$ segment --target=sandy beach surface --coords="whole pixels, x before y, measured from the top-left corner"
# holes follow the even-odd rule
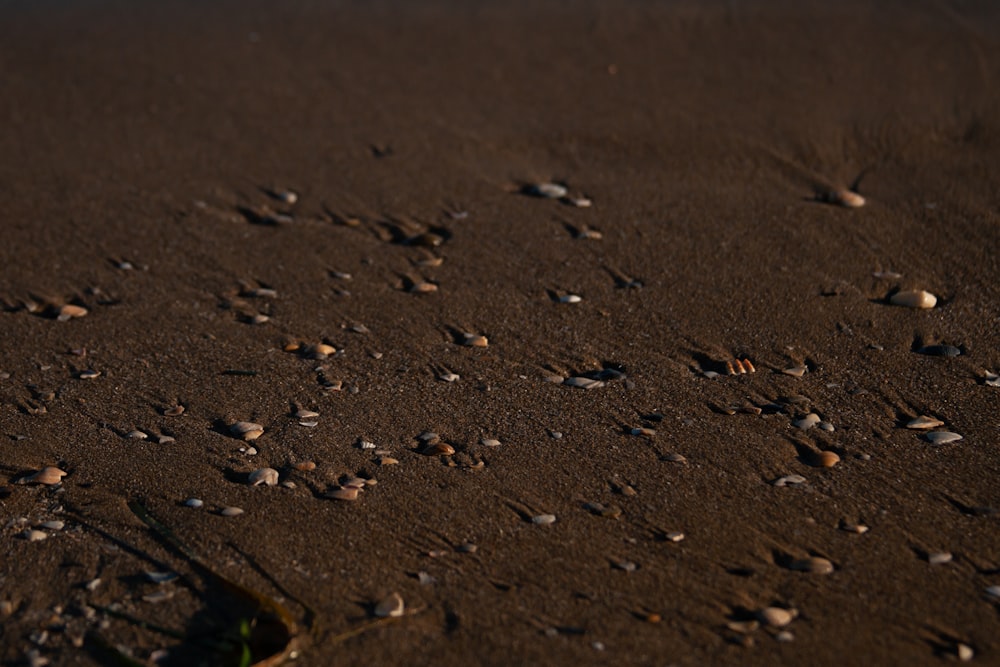
[[[295,657],[300,665],[781,665],[1000,664],[1000,5],[990,2],[308,2],[94,2],[0,2],[0,659],[4,665],[250,665]]]

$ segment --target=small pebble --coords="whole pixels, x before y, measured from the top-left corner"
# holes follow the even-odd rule
[[[638,427],[630,429],[631,435],[644,437],[651,438],[655,436],[656,432],[654,429],[645,427]]]
[[[949,552],[936,552],[927,554],[927,560],[930,565],[941,565],[949,563],[953,560],[953,555]]]
[[[184,505],[191,508],[199,508],[203,507],[204,503],[201,499],[191,497],[184,502]]]
[[[937,298],[932,294],[926,291],[920,290],[906,290],[895,293],[891,296],[889,300],[891,304],[910,308],[921,309],[933,309],[937,302]]]
[[[438,291],[438,285],[428,282],[423,281],[412,284],[408,290],[410,293],[419,294],[429,294]]]
[[[398,593],[394,592],[376,604],[374,608],[374,615],[379,618],[396,617],[403,616],[405,609],[405,605],[401,596]]]
[[[820,198],[821,200],[847,208],[859,208],[864,206],[866,202],[864,197],[850,189],[841,189],[824,194]]]
[[[869,531],[869,527],[862,524],[842,523],[840,527],[844,531],[853,533],[858,534],[863,534]]]
[[[939,426],[943,426],[944,422],[935,418],[922,415],[910,421],[906,424],[906,428],[911,429],[923,430],[928,429],[935,428]]]
[[[382,466],[395,465],[399,463],[398,459],[388,456],[382,456],[377,459],[377,463]]]
[[[959,441],[963,439],[963,437],[956,433],[945,431],[934,431],[923,434],[923,438],[932,445],[941,445]]]
[[[546,182],[529,185],[525,188],[525,192],[531,195],[538,197],[552,199],[558,199],[564,197],[568,194],[568,189],[564,186],[556,183]]]
[[[99,578],[95,578],[85,583],[84,587],[87,591],[92,592],[98,588],[103,581]]]
[[[592,205],[592,200],[586,197],[571,197],[567,196],[562,198],[563,202],[569,205],[580,208],[590,208]]]
[[[634,572],[638,569],[638,565],[631,561],[623,560],[621,561],[613,561],[614,567],[623,571],[630,573]]]
[[[788,568],[797,571],[824,575],[831,574],[835,568],[830,560],[820,557],[810,557],[793,561]]]
[[[531,521],[537,525],[546,525],[554,523],[556,520],[556,516],[552,514],[540,514],[532,517]]]
[[[769,626],[778,628],[786,626],[798,615],[792,610],[776,607],[768,607],[758,611],[757,616],[761,623]]]
[[[227,517],[233,517],[238,516],[244,513],[244,510],[238,507],[230,506],[232,507],[225,507],[220,511],[220,515]]]

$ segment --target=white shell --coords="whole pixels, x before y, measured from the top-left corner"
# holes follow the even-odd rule
[[[906,424],[906,428],[921,430],[929,429],[944,425],[944,422],[934,418],[922,415],[910,421]]]
[[[929,309],[934,308],[937,302],[937,298],[932,294],[926,291],[920,290],[907,290],[898,292],[890,298],[890,302],[894,305],[912,308],[923,309]]]
[[[546,525],[554,523],[556,520],[556,516],[552,514],[540,514],[532,517],[531,521],[537,525]]]
[[[945,431],[934,431],[923,434],[923,438],[932,445],[941,445],[959,441],[963,439],[963,437],[956,433]]]
[[[250,473],[248,477],[248,483],[254,486],[258,486],[262,485],[269,486],[275,486],[278,482],[279,475],[278,471],[272,468],[261,468]]]
[[[589,390],[592,389],[601,388],[605,386],[605,382],[587,377],[571,377],[564,380],[563,384],[567,386]]]
[[[758,619],[764,624],[773,627],[783,627],[791,623],[797,615],[794,611],[778,607],[767,607],[757,612]]]
[[[807,430],[819,424],[821,420],[819,416],[813,412],[804,417],[793,422],[793,426],[799,429]]]
[[[235,437],[239,437],[246,441],[251,441],[256,439],[262,435],[264,431],[264,426],[254,423],[241,421],[235,423],[230,427],[230,431]]]
[[[377,604],[374,609],[375,616],[381,618],[394,617],[398,617],[403,615],[405,611],[405,604],[401,596],[397,593],[393,592]]]

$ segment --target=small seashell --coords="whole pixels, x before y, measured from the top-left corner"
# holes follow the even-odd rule
[[[174,572],[163,572],[147,571],[143,573],[148,582],[161,585],[175,580],[180,576]]]
[[[488,340],[486,336],[469,333],[463,335],[463,345],[467,346],[484,348],[488,346]]]
[[[293,415],[299,419],[310,419],[315,418],[320,416],[320,413],[311,410],[305,409],[300,409]]]
[[[789,566],[789,569],[797,571],[824,575],[832,573],[835,568],[830,560],[820,557],[811,557],[793,561]]]
[[[103,581],[99,578],[95,578],[85,583],[84,587],[87,591],[92,592],[98,588]]]
[[[953,559],[953,555],[949,552],[936,552],[927,554],[927,560],[930,565],[940,565],[950,563]]]
[[[395,465],[399,463],[398,459],[388,456],[381,456],[377,459],[377,463],[382,466]]]
[[[150,603],[157,603],[166,601],[173,597],[175,593],[171,590],[157,590],[157,591],[142,596],[143,600]]]
[[[231,507],[226,507],[219,511],[220,515],[227,517],[233,517],[238,516],[244,513],[244,509],[234,506],[229,506]]]
[[[344,481],[341,485],[342,487],[347,488],[363,489],[367,484],[368,480],[364,478],[359,477],[355,476]]]
[[[772,484],[777,487],[782,487],[800,485],[806,483],[806,478],[801,475],[795,474],[791,474],[777,479]]]
[[[247,290],[245,291],[246,296],[256,298],[272,298],[277,297],[277,293],[276,289],[259,287]]]
[[[963,437],[957,433],[945,431],[934,431],[923,434],[923,438],[932,445],[941,445],[959,441],[963,439]]]
[[[631,573],[637,570],[639,566],[634,562],[626,560],[615,560],[611,562],[615,568]]]
[[[732,621],[727,623],[727,628],[732,631],[743,634],[750,634],[757,631],[760,626],[760,622],[756,620],[747,620],[745,621]]]
[[[803,430],[808,430],[820,423],[821,419],[816,413],[810,413],[804,417],[793,422],[792,425],[796,428]]]
[[[247,456],[254,456],[259,452],[256,448],[251,446],[251,447],[244,449],[239,450],[244,453]]]
[[[398,593],[393,592],[374,606],[374,615],[380,618],[395,617],[399,617],[403,615],[405,610],[405,605],[402,597]]]
[[[863,196],[849,189],[843,189],[828,193],[825,197],[826,201],[848,208],[859,208],[865,205],[865,200]]]
[[[125,435],[128,439],[145,440],[149,437],[144,431],[134,430]]]
[[[301,426],[310,428],[318,426],[318,421],[312,420],[301,420],[297,423]]]
[[[255,423],[241,421],[235,423],[230,427],[230,431],[233,435],[246,441],[251,441],[255,440],[262,435],[264,431],[264,427]]]
[[[586,377],[569,377],[563,381],[563,384],[567,386],[589,390],[604,387],[606,383],[602,381]]]
[[[457,374],[449,371],[441,374],[438,377],[439,380],[450,383],[454,382],[460,379],[460,376]]]
[[[263,324],[269,321],[271,319],[266,315],[258,313],[252,316],[249,321],[251,324],[258,325]]]
[[[795,611],[778,607],[768,607],[757,611],[757,617],[762,623],[769,626],[778,628],[786,626],[798,615]]]
[[[785,643],[794,641],[794,635],[790,632],[786,630],[777,632],[774,636],[776,641]]]
[[[163,444],[168,444],[176,441],[175,437],[163,434],[157,435],[157,443],[162,445]]]
[[[932,294],[926,291],[920,290],[906,290],[895,293],[891,296],[889,300],[891,304],[904,307],[919,309],[929,309],[934,308],[937,302],[937,298]]]
[[[30,542],[35,542],[47,539],[49,535],[43,531],[34,529],[29,529],[20,534],[22,538]]]
[[[188,499],[184,502],[184,505],[191,508],[201,508],[205,503],[200,499],[192,497]]]
[[[950,345],[936,344],[921,347],[915,351],[918,353],[929,356],[952,357],[961,356],[962,352],[960,348]]]
[[[421,281],[413,284],[409,287],[408,292],[415,294],[429,294],[438,291],[438,285],[430,282]]]
[[[448,444],[441,442],[437,442],[432,444],[428,444],[419,452],[422,454],[428,456],[450,456],[455,454],[455,448]]]
[[[935,418],[922,415],[910,421],[906,424],[906,428],[911,429],[922,430],[934,428],[944,425],[944,422]]]
[[[89,369],[78,372],[77,378],[85,380],[90,379],[95,379],[101,376],[101,372],[99,371]]]
[[[48,466],[35,473],[23,479],[21,483],[48,485],[53,485],[60,484],[63,477],[68,474],[59,468],[52,466]]]
[[[634,436],[638,436],[650,438],[654,437],[656,433],[655,429],[644,427],[637,427],[631,429],[630,433]]]
[[[567,304],[571,304],[578,303],[582,301],[582,297],[578,295],[574,294],[567,294],[559,297],[559,303]]]
[[[295,464],[294,467],[295,469],[302,472],[308,472],[314,470],[316,466],[315,462],[311,461],[305,461]]]
[[[676,543],[683,541],[685,538],[685,533],[678,531],[674,531],[666,533],[665,538],[669,541]]]
[[[985,375],[984,381],[986,385],[996,387],[1000,387],[1000,375],[990,372],[986,372]]]
[[[663,458],[664,461],[685,464],[687,463],[687,459],[683,455],[676,453],[667,453]]]
[[[552,514],[541,514],[534,516],[531,520],[533,524],[540,525],[548,525],[554,523],[556,520],[556,516]]]
[[[532,184],[526,187],[524,191],[528,194],[538,197],[552,199],[559,199],[566,196],[568,192],[567,188],[560,184],[547,182]]]
[[[841,530],[854,533],[859,535],[868,532],[869,528],[868,526],[861,524],[856,524],[844,522],[840,526]]]
[[[592,200],[586,197],[571,197],[567,196],[562,198],[563,202],[569,205],[580,208],[588,208],[592,206]]]
[[[795,377],[801,377],[808,372],[808,367],[801,365],[787,368],[782,371],[782,373]]]
[[[298,194],[291,190],[279,190],[273,192],[273,196],[278,200],[285,204],[292,205],[298,201]]]
[[[972,660],[975,655],[974,649],[968,645],[963,643],[957,643],[955,647],[956,657],[962,662],[967,662]]]
[[[83,317],[87,315],[89,311],[85,308],[71,304],[67,304],[60,307],[58,311],[57,318],[58,321],[67,321],[71,319]]]
[[[354,501],[358,499],[359,489],[354,487],[340,487],[332,490],[326,493],[326,497],[328,498],[345,501]]]
[[[248,476],[247,482],[253,486],[275,486],[278,482],[279,475],[278,471],[272,468],[261,468],[251,472]]]
[[[985,588],[984,591],[987,595],[995,599],[1000,600],[1000,585],[992,585]]]
[[[185,410],[185,406],[179,404],[164,410],[164,416],[179,416],[183,414]]]
[[[336,348],[333,346],[325,343],[321,343],[308,348],[308,356],[311,358],[320,360],[325,359],[337,352]]]
[[[600,231],[586,227],[582,228],[576,233],[575,238],[579,240],[599,240],[604,237]]]
[[[490,438],[485,438],[480,440],[480,444],[484,446],[491,447],[497,447],[501,446],[501,442],[499,440]]]
[[[821,450],[816,457],[816,464],[820,467],[831,468],[841,461],[840,456],[835,452],[828,450]]]
[[[364,450],[372,450],[376,448],[375,443],[361,439],[357,443],[357,448]]]
[[[48,530],[57,531],[61,531],[65,527],[65,523],[60,520],[52,520],[41,523],[40,527]]]

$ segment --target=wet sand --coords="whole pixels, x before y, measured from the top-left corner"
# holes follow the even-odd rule
[[[223,651],[204,635],[238,637],[238,597],[136,516],[143,507],[216,573],[283,604],[294,617],[298,664],[742,664],[934,664],[963,657],[985,665],[1000,660],[999,600],[986,589],[1000,584],[998,409],[1000,266],[1000,10],[988,2],[942,3],[578,3],[216,3],[6,3],[0,10],[0,191],[2,338],[0,353],[0,658],[6,664],[109,665],[105,641],[145,664],[221,664]],[[906,423],[926,414],[963,439],[936,447]],[[537,183],[558,183],[590,207],[525,194]],[[892,305],[891,295],[912,288],[937,296],[930,310]],[[377,480],[350,502],[327,497],[352,477]],[[378,621],[375,606],[397,591],[407,611]],[[834,205],[827,195],[852,187],[866,200],[860,209]],[[56,486],[24,483],[46,465],[68,472]],[[247,474],[265,466],[279,471],[278,486],[250,486]],[[428,456],[417,436],[429,430],[455,453]],[[238,420],[261,424],[264,434],[248,443],[229,432]],[[791,612],[783,629],[759,623],[768,606]],[[808,557],[828,560],[832,573],[799,572]],[[179,631],[184,640],[140,628],[135,618]],[[555,382],[576,376],[600,383],[589,390]],[[86,308],[86,316],[59,320],[63,304]],[[180,573],[168,583],[150,583],[144,571]],[[735,360],[749,360],[755,372],[727,374]],[[806,430],[793,423],[811,413],[822,422]],[[487,347],[466,346],[465,334],[486,336]]]

